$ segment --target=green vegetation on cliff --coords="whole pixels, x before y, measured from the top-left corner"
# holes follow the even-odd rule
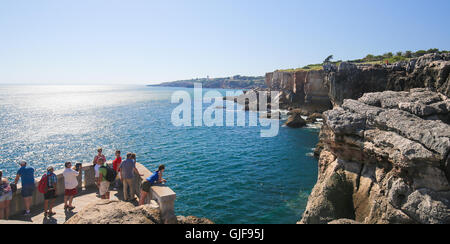
[[[156,85],[148,85],[151,86],[180,87],[193,88],[195,83],[201,83],[204,88],[212,88],[235,89],[244,89],[261,88],[265,88],[265,77],[261,76],[254,77],[252,76],[243,76],[237,75],[232,77],[218,78],[200,78],[188,80],[182,80],[170,82],[166,82]]]
[[[450,51],[444,51],[446,50],[441,51],[435,47],[434,49],[424,50],[419,50],[415,52],[410,51],[391,53],[393,52],[389,52],[382,55],[378,55],[368,54],[365,58],[353,60],[349,60],[346,62],[365,64],[375,64],[394,63],[402,61],[406,61],[412,58],[417,58],[430,53],[449,53]],[[336,61],[330,61],[333,59],[333,55],[328,56],[322,64],[312,64],[305,66],[301,68],[291,69],[278,70],[278,71],[291,72],[303,71],[312,70],[322,70],[324,64],[329,63],[333,64],[338,65],[342,62],[342,60]]]

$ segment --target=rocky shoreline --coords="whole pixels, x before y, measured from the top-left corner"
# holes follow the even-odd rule
[[[450,224],[450,125],[439,118],[446,117],[448,120],[450,109],[450,99],[441,94],[422,89],[413,89],[409,92],[394,92],[368,93],[358,100],[344,100],[342,105],[324,113],[325,120],[320,136],[320,152],[318,181],[309,198],[307,208],[300,223],[307,224],[323,224],[342,219],[348,219],[368,224]]]
[[[241,104],[246,111],[257,111],[264,119],[282,119],[282,110],[287,110],[289,117],[284,125],[294,128],[300,128],[311,124],[323,122],[314,155],[319,158],[319,169],[318,180],[309,197],[306,210],[298,224],[450,224],[450,54],[431,54],[395,64],[379,65],[356,64],[344,62],[337,65],[325,65],[322,70],[304,70],[292,72],[277,71],[266,74],[266,87],[250,90],[255,96],[249,96],[249,91],[238,97],[224,97],[224,99]],[[161,224],[160,210],[152,205],[136,207],[129,203],[110,201],[93,203],[69,220],[68,224],[90,223],[141,224]],[[180,224],[214,224],[210,220],[202,218],[178,216],[176,222]],[[269,102],[276,98],[280,106],[275,110],[270,106],[263,109],[259,107],[259,95],[267,96]],[[278,97],[271,97],[271,91],[279,91]]]
[[[376,65],[343,62],[338,65],[324,65],[323,70],[304,70],[292,72],[277,71],[265,74],[267,89],[253,89],[256,94],[263,92],[280,91],[278,99],[281,109],[289,110],[289,118],[286,125],[295,128],[299,128],[311,123],[324,120],[320,135],[320,141],[314,153],[319,159],[319,170],[318,181],[311,194],[300,224],[353,224],[358,223],[375,224],[450,224],[450,98],[450,54],[435,53],[393,64]],[[246,110],[259,111],[257,99],[247,101],[235,97],[223,99],[241,103]],[[273,114],[270,108],[260,113]]]

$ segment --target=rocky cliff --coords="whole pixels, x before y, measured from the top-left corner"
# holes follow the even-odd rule
[[[319,150],[320,156],[318,181],[309,198],[307,208],[300,223],[309,224],[323,224],[342,219],[353,220],[362,223],[415,223],[450,224],[450,119],[450,99],[442,94],[423,89],[413,89],[409,92],[397,92],[389,91],[365,94],[359,100],[343,100],[341,105],[323,114],[325,120],[320,136]],[[414,86],[410,77],[420,78],[425,86],[448,94],[448,72],[446,81],[441,80],[446,76],[443,66],[446,62],[432,62],[422,66],[418,60],[413,71],[407,72],[399,88],[405,89],[410,86]],[[373,81],[382,80],[377,74],[382,71],[369,71],[373,76]],[[420,70],[430,75],[426,77],[416,73]],[[360,92],[361,88],[356,88],[350,94]],[[359,82],[351,78],[350,82]],[[383,85],[395,85],[386,82]]]
[[[302,108],[311,112],[322,112],[331,108],[331,104],[328,95],[328,88],[324,82],[325,82],[326,73],[322,70],[302,70],[304,71],[290,72],[277,71],[266,74],[266,86],[273,90],[282,92],[282,96],[280,100],[280,105],[282,108],[289,107]]]
[[[362,64],[347,62],[343,62],[338,65],[324,65],[324,70],[304,70],[293,72],[289,72],[277,71],[266,74],[266,84],[269,89],[283,92],[284,101],[289,106],[317,112],[322,112],[332,108],[331,103],[334,105],[341,105],[345,99],[358,99],[364,94],[370,92],[380,92],[388,90],[397,91],[406,91],[413,88],[428,88],[446,95],[450,97],[450,53],[436,53],[424,55],[424,56],[393,64]]]
[[[397,91],[405,91],[414,88],[427,88],[444,94],[450,97],[450,53],[439,54],[438,53],[425,55],[421,57],[393,64],[382,65],[356,64],[344,62],[337,66],[331,66],[326,69],[326,76],[324,81],[329,90],[329,97],[332,103],[336,105],[341,105],[345,99],[358,99],[364,94],[370,92],[379,92],[388,90]]]

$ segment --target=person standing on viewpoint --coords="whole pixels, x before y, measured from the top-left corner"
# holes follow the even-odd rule
[[[46,193],[44,193],[44,217],[51,216],[57,214],[52,211],[54,202],[56,198],[57,186],[57,177],[54,173],[54,168],[51,166],[47,168],[46,178],[47,176],[47,187],[48,189]]]
[[[156,184],[160,184],[168,182],[163,178],[163,173],[165,170],[165,165],[160,165],[155,173],[146,179],[142,182],[141,193],[139,201],[139,206],[145,205],[145,201],[147,197],[151,190],[151,187]]]
[[[106,162],[106,158],[102,153],[103,149],[102,148],[98,148],[97,151],[97,155],[94,157],[93,162],[93,166],[97,165],[99,159],[101,158],[105,161],[103,162]]]
[[[107,179],[106,177],[107,175],[107,169],[104,165],[105,163],[103,159],[101,157],[98,161],[99,166],[100,164],[99,173],[98,183],[99,187],[99,193],[101,197],[101,199],[110,199],[110,190],[109,192],[110,183]]]
[[[100,188],[100,185],[96,184],[98,183],[99,174],[99,170],[100,166],[98,162],[100,160],[98,159],[103,159],[104,162],[106,162],[106,157],[102,154],[103,150],[101,147],[97,149],[97,153],[99,153],[94,157],[93,162],[94,169],[95,173],[95,183],[98,189]]]
[[[117,190],[119,186],[120,178],[119,173],[120,175],[120,166],[122,162],[121,153],[119,150],[116,150],[115,156],[116,156],[115,160],[113,162],[113,168],[115,172],[116,170],[117,176],[114,185],[114,190]]]
[[[14,183],[16,185],[20,179],[22,183],[22,187],[21,194],[23,198],[25,207],[25,211],[23,215],[28,216],[30,215],[30,210],[32,202],[32,197],[34,193],[36,187],[35,184],[34,174],[35,170],[31,167],[28,167],[26,162],[24,161],[23,161],[18,164],[22,167],[18,170]]]
[[[142,176],[137,169],[136,166],[135,156],[134,155],[134,160],[132,159],[133,155],[132,153],[127,153],[127,158],[120,166],[120,172],[121,178],[123,185],[124,201],[132,201],[136,199],[135,197],[134,180],[135,174],[141,176]],[[131,197],[128,194],[128,188],[129,188]]]
[[[1,178],[3,177],[3,173],[4,172],[0,171],[0,220],[4,219],[7,220],[9,219],[10,209],[10,205],[12,198],[12,190],[10,185],[7,179],[5,178]]]
[[[65,169],[63,173],[65,185],[64,204],[64,209],[67,210],[71,211],[76,208],[72,205],[72,202],[74,197],[78,192],[77,188],[79,184],[78,179],[79,174],[81,170],[82,166],[78,169],[80,171],[76,171],[76,167],[72,168],[72,163],[70,162],[66,162],[65,165]]]

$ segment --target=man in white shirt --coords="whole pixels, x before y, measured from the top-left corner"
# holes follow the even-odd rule
[[[65,165],[65,169],[63,173],[65,184],[64,209],[72,211],[75,207],[71,205],[74,197],[78,192],[77,190],[79,183],[77,178],[79,175],[79,171],[82,171],[81,170],[81,165],[77,172],[76,170],[75,166],[72,170],[72,163],[70,162],[66,162]]]

